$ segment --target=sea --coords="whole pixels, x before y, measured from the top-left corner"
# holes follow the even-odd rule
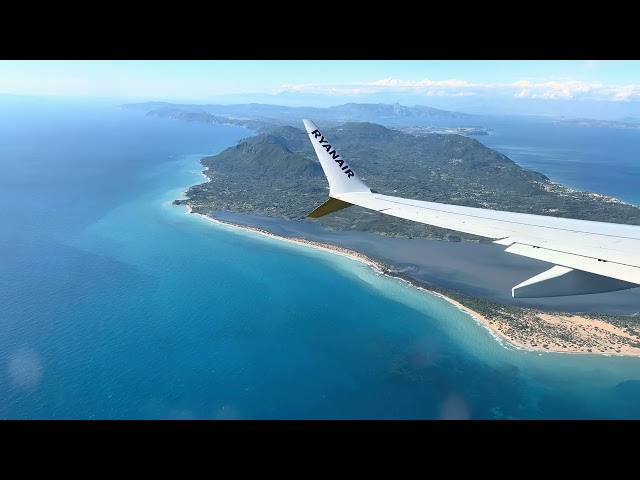
[[[640,419],[640,357],[522,351],[502,341],[472,317],[445,300],[380,274],[356,260],[208,222],[171,203],[191,185],[204,181],[199,158],[222,151],[254,133],[241,127],[192,123],[152,117],[103,102],[13,100],[0,105],[0,419],[163,419],[184,420],[393,419],[424,420],[451,419]],[[562,128],[528,121],[522,128],[495,129],[488,137],[512,159],[578,189],[592,189],[638,203],[636,153],[640,144],[640,133],[590,127]]]
[[[632,129],[597,126],[582,126],[559,122],[547,117],[537,116],[488,116],[480,120],[491,130],[489,134],[473,137],[489,147],[500,151],[522,167],[542,173],[552,180],[576,190],[598,193],[611,196],[628,203],[640,206],[640,128]]]

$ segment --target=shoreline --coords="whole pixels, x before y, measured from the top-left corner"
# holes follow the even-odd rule
[[[299,238],[284,237],[260,228],[245,226],[219,220],[207,215],[192,212],[190,206],[187,206],[187,213],[195,215],[209,222],[220,225],[225,226],[239,230],[247,231],[277,240],[317,249],[331,253],[336,254],[359,261],[366,264],[381,274],[387,275],[384,272],[384,265],[380,262],[371,259],[365,255],[355,251],[345,248],[305,239]]]
[[[510,322],[506,311],[501,311],[499,315],[490,318],[466,306],[462,303],[440,292],[428,289],[407,278],[388,273],[388,266],[365,255],[350,249],[311,240],[281,236],[261,228],[242,225],[220,220],[208,215],[193,212],[190,205],[185,205],[187,214],[194,214],[208,222],[235,229],[254,233],[277,240],[313,248],[359,261],[369,266],[377,273],[404,282],[413,288],[438,296],[469,315],[473,320],[486,329],[498,341],[506,341],[512,348],[534,352],[585,354],[612,356],[640,356],[640,338],[634,336],[621,328],[600,320],[595,320],[579,314],[543,312],[531,309],[519,309],[526,313],[517,319],[518,329]],[[548,329],[558,335],[554,337],[548,336]],[[566,341],[567,335],[574,336],[573,341]]]

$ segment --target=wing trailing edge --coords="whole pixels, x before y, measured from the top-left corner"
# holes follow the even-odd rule
[[[512,288],[512,298],[533,298],[602,293],[628,289],[637,287],[640,285],[580,270],[571,269],[563,266],[555,265],[550,269],[520,283]]]

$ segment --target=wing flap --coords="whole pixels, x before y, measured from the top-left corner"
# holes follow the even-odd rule
[[[608,277],[556,265],[550,269],[535,276],[517,285],[512,288],[512,298],[529,298],[552,297],[571,295],[577,295],[608,292],[628,289],[637,287],[637,285]]]
[[[505,251],[511,253],[528,257],[567,267],[634,283],[640,285],[640,267],[631,265],[623,264],[611,261],[578,255],[525,244],[515,243],[508,247]]]

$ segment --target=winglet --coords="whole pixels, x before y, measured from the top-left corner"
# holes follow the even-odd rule
[[[306,217],[317,218],[329,214],[347,207],[351,206],[353,204],[331,197],[330,198],[310,213]]]
[[[356,174],[346,161],[323,135],[315,124],[310,120],[304,119],[303,121],[308,135],[325,174],[329,183],[331,197],[346,193],[361,192],[372,192]]]

